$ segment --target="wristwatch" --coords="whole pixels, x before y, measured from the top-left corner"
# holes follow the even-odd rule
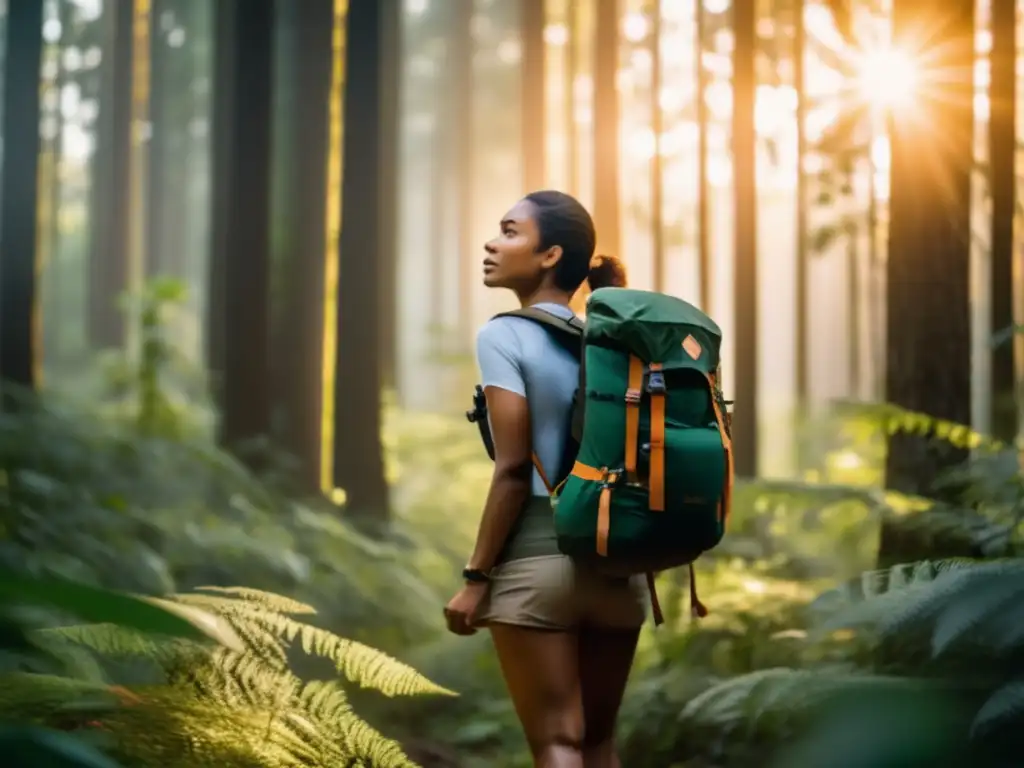
[[[490,578],[488,573],[482,570],[467,567],[463,569],[462,576],[465,581],[473,583],[486,583],[490,581]]]

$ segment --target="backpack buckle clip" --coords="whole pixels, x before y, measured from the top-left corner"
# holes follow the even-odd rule
[[[666,392],[666,386],[663,372],[659,371],[652,371],[649,373],[647,385],[647,392],[650,394],[655,394],[664,395]]]
[[[622,484],[625,478],[625,474],[624,470],[606,469],[603,470],[603,476],[601,482],[600,488],[610,490],[615,488]]]
[[[642,395],[641,391],[638,389],[630,388],[626,390],[625,399],[626,404],[639,405],[641,401]]]

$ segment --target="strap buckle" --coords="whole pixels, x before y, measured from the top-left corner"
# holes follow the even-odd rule
[[[603,476],[600,487],[603,489],[611,490],[621,485],[625,476],[625,472],[622,470],[610,470],[605,468],[603,472]]]
[[[639,389],[630,388],[626,390],[625,397],[625,403],[632,405],[639,405],[641,402],[642,394]]]
[[[659,370],[654,370],[649,373],[647,385],[647,393],[654,395],[664,395],[667,391],[663,372]]]

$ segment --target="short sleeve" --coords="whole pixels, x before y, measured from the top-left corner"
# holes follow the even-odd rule
[[[500,388],[525,397],[526,393],[526,386],[521,363],[521,354],[519,341],[511,322],[505,322],[506,318],[493,319],[482,327],[477,336],[476,351],[482,386]]]

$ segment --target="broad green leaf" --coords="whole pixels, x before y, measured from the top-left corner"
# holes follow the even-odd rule
[[[92,623],[108,623],[145,633],[192,639],[212,639],[234,650],[240,650],[244,648],[241,640],[226,620],[201,609],[155,598],[129,595],[100,588],[53,578],[31,578],[0,569],[0,602],[23,602],[50,606],[65,611]]]

